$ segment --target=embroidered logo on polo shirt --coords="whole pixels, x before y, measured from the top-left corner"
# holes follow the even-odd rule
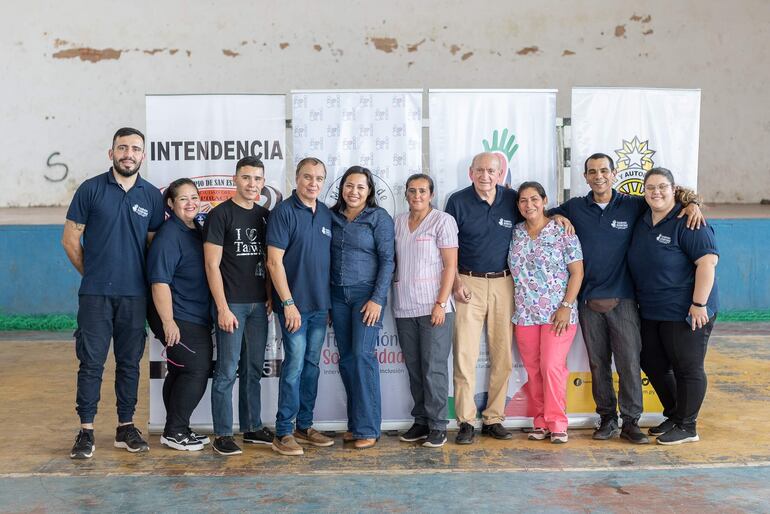
[[[611,227],[612,227],[619,230],[624,230],[628,229],[628,222],[624,221],[613,220],[611,223]]]
[[[659,234],[656,238],[657,241],[662,244],[667,245],[671,243],[671,237],[663,235],[664,234]]]
[[[512,223],[510,220],[506,220],[502,218],[500,218],[498,222],[499,225],[505,228],[512,228]]]
[[[330,229],[326,227],[321,227],[321,232],[328,237],[332,237],[332,233]]]
[[[147,217],[149,213],[150,212],[146,209],[142,207],[135,203],[132,207],[133,212],[137,214],[142,217]]]

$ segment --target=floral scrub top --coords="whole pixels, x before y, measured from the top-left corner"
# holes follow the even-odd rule
[[[551,323],[551,317],[563,301],[569,277],[568,264],[583,259],[581,246],[577,236],[567,236],[564,229],[551,220],[542,230],[536,239],[531,239],[526,229],[525,222],[515,224],[508,259],[514,286],[515,311],[511,322],[518,325],[539,325]],[[573,306],[569,322],[574,325],[577,321],[577,308]]]

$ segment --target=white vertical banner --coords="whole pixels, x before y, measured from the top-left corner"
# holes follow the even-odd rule
[[[515,188],[525,180],[536,180],[543,185],[549,198],[557,199],[556,90],[451,90],[431,89],[429,93],[430,139],[430,172],[436,181],[437,203],[442,209],[451,193],[470,185],[469,170],[473,156],[486,150],[496,153],[502,162],[504,171],[500,183]]]
[[[437,204],[443,208],[450,194],[471,185],[469,170],[473,156],[484,151],[493,152],[500,158],[504,172],[500,181],[501,185],[516,188],[524,181],[535,180],[542,184],[549,198],[556,199],[557,181],[556,106],[556,90],[429,90],[430,125],[430,162],[431,174],[436,181]],[[523,390],[527,377],[516,344],[512,342],[513,360],[513,371],[510,378],[505,410],[507,426],[528,425],[526,396]],[[486,336],[482,334],[481,349],[476,371],[476,404],[482,410],[487,400],[489,365]],[[454,416],[453,386],[450,380],[450,418]]]
[[[700,89],[603,88],[572,88],[572,129],[570,197],[585,195],[590,190],[583,177],[585,159],[591,154],[600,152],[612,156],[619,174],[614,188],[626,193],[638,195],[643,194],[643,175],[652,167],[664,167],[671,170],[677,183],[697,190],[700,108]]]
[[[404,196],[406,179],[412,174],[422,172],[422,89],[403,90],[328,90],[292,92],[293,165],[303,158],[311,156],[321,159],[327,167],[327,179],[321,198],[329,207],[336,202],[341,176],[349,166],[358,165],[369,168],[374,176],[377,202],[393,216],[408,209]],[[407,426],[412,420],[410,413],[412,405],[406,370],[391,310],[392,299],[388,298],[377,348],[381,381],[383,428]],[[333,330],[329,327],[321,358],[321,372],[314,421],[321,428],[343,428],[346,424],[346,395],[338,371],[339,356]]]
[[[244,156],[257,156],[265,165],[266,186],[263,190],[258,203],[271,210],[281,199],[286,182],[285,161],[285,95],[147,95],[146,100],[146,159],[149,180],[163,189],[176,178],[190,177],[199,188],[201,199],[201,221],[205,222],[205,216],[212,208],[231,197],[235,190],[232,181],[237,161]],[[278,371],[282,355],[280,336],[271,315],[262,388],[262,418],[269,423],[274,417],[277,409]],[[166,415],[162,399],[162,388],[167,364],[161,356],[162,343],[150,335],[149,351],[150,361],[150,430],[162,430]],[[191,418],[191,426],[206,429],[211,428],[210,380],[206,392]],[[234,406],[237,406],[238,388],[236,384],[233,393]],[[234,408],[234,427],[238,427],[238,409]]]

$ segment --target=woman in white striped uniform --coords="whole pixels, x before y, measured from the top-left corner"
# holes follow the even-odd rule
[[[394,315],[409,377],[411,393],[414,401],[412,412],[415,424],[399,438],[406,442],[425,440],[422,445],[426,447],[442,447],[446,440],[448,383],[448,357],[451,350],[454,313],[454,306],[451,293],[457,263],[458,229],[453,217],[432,207],[434,184],[427,174],[415,174],[406,181],[406,198],[410,211],[395,217],[396,249],[396,271],[394,287]]]

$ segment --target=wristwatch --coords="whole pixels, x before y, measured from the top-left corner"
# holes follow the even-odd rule
[[[572,309],[574,304],[569,303],[565,301],[562,301],[560,304],[561,307],[566,307],[564,308]]]
[[[293,298],[288,298],[288,299],[281,302],[281,305],[285,307],[290,306],[295,304]]]
[[[692,305],[697,306],[695,307],[700,307],[702,308],[707,306],[706,304],[702,303],[698,303],[694,301],[692,301]]]
[[[437,300],[435,303],[437,305],[438,305],[443,308],[446,308],[447,303],[445,302],[441,302]]]

